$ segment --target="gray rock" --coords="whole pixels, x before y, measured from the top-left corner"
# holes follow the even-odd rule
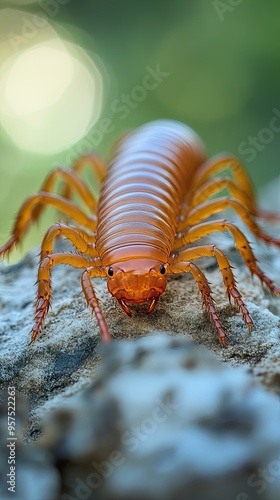
[[[44,435],[34,444],[23,445],[20,439],[17,443],[17,490],[21,493],[13,498],[33,500],[79,500],[83,499],[110,500],[173,500],[177,499],[218,500],[278,500],[280,495],[280,400],[274,395],[269,393],[258,384],[245,367],[228,367],[220,363],[212,354],[183,338],[160,334],[121,342],[114,341],[102,348],[102,363],[93,381],[83,390],[68,397],[68,405],[60,403],[54,411],[45,408],[43,420]],[[4,437],[0,447],[1,466],[7,457]],[[1,419],[2,437],[6,434],[6,419]]]
[[[95,380],[64,414],[54,413],[47,423],[44,445],[55,453],[57,459],[68,462],[62,470],[62,499],[66,500],[66,493],[71,492],[77,499],[82,492],[91,498],[117,500],[165,500],[182,499],[217,500],[226,498],[230,500],[255,498],[275,500],[280,497],[280,401],[260,388],[246,372],[244,368],[229,368],[222,365],[210,354],[182,338],[171,338],[161,335],[113,344],[103,348],[103,364]],[[260,474],[263,469],[268,471],[269,479],[265,481]]]

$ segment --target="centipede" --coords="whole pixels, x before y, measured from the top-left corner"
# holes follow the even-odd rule
[[[198,136],[188,125],[172,120],[158,120],[143,125],[123,136],[112,150],[111,157],[106,165],[96,153],[88,153],[78,158],[71,167],[58,167],[48,174],[40,190],[26,199],[19,210],[9,239],[0,249],[0,256],[7,256],[22,239],[30,226],[38,219],[46,206],[55,207],[68,218],[52,225],[47,231],[42,241],[39,260],[34,322],[31,332],[31,345],[42,329],[50,306],[51,296],[51,273],[54,266],[64,264],[81,269],[81,285],[87,303],[94,312],[104,342],[109,342],[112,338],[93,286],[92,279],[97,277],[106,278],[108,290],[127,315],[131,316],[131,304],[147,303],[147,313],[152,313],[161,295],[165,292],[167,285],[167,276],[182,273],[190,273],[196,283],[204,305],[222,346],[227,347],[226,334],[218,315],[212,291],[206,276],[196,262],[202,257],[214,257],[221,274],[227,296],[236,306],[249,330],[253,329],[253,320],[239,290],[229,261],[224,251],[214,244],[199,244],[200,239],[215,232],[230,232],[237,248],[252,276],[256,275],[269,290],[279,296],[280,289],[260,268],[246,235],[236,224],[225,218],[219,219],[211,217],[228,208],[233,209],[257,239],[280,247],[280,241],[265,233],[260,227],[259,218],[274,218],[273,214],[260,210],[257,205],[255,193],[245,168],[237,158],[228,153],[222,153],[212,158],[208,158],[204,144]],[[92,170],[101,183],[100,193],[98,199],[82,174],[86,167]],[[55,239],[63,236],[74,247],[74,251],[61,253],[54,251]],[[55,192],[56,180],[64,183],[59,195]],[[77,200],[77,194],[83,203],[82,208]]]

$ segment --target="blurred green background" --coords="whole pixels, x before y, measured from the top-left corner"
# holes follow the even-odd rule
[[[107,158],[111,147],[120,134],[147,121],[162,118],[172,118],[189,124],[199,133],[206,145],[210,155],[223,151],[229,151],[238,156],[245,165],[257,189],[279,175],[280,153],[280,79],[279,1],[247,0],[118,0],[52,0],[38,1],[0,1],[0,46],[1,50],[0,101],[0,132],[1,150],[0,173],[0,243],[6,240],[18,208],[26,196],[38,190],[46,173],[55,165],[68,164],[82,152],[92,149]],[[25,53],[40,44],[47,46],[54,34],[58,44],[62,43],[75,59],[77,78],[74,82],[72,65],[62,58],[52,67],[53,61],[44,61],[44,51],[38,52],[40,61],[33,57],[34,68],[29,69],[30,63]],[[31,231],[25,240],[22,251],[39,242],[47,226],[55,216],[50,209],[41,224]],[[31,91],[28,95],[29,79],[33,70],[35,75],[32,79]],[[149,77],[157,68],[163,76]],[[49,73],[44,79],[45,91],[42,82],[44,70]],[[72,77],[71,92],[67,88]],[[144,86],[149,80],[149,89]]]

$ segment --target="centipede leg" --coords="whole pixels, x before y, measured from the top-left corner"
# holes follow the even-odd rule
[[[225,189],[229,192],[230,196],[242,202],[250,211],[253,215],[257,216],[257,211],[255,206],[249,198],[245,192],[243,192],[237,184],[231,180],[227,178],[211,178],[202,184],[202,185],[197,187],[196,191],[193,191],[189,200],[189,206],[194,207],[210,199],[209,198]]]
[[[40,189],[41,192],[53,192],[55,184],[57,180],[61,180],[73,191],[77,192],[85,204],[89,209],[91,213],[96,214],[96,207],[97,203],[95,198],[91,191],[85,182],[79,176],[75,171],[67,167],[59,167],[50,172],[46,178]],[[38,219],[44,207],[43,203],[38,203],[33,209],[31,216],[32,220],[34,221]]]
[[[206,181],[214,174],[223,170],[228,169],[231,173],[233,177],[235,182],[242,192],[246,194],[247,197],[254,206],[255,204],[255,196],[251,181],[245,169],[238,159],[227,153],[223,153],[216,156],[210,159],[203,164],[197,171],[194,176],[190,191],[193,192]]]
[[[65,199],[55,194],[40,192],[28,197],[22,205],[18,213],[12,232],[11,236],[7,243],[0,248],[0,255],[8,254],[11,250],[22,238],[33,220],[32,217],[33,210],[38,203],[55,207],[66,214],[76,222],[94,232],[96,225],[96,215],[86,215],[74,202]]]
[[[228,208],[234,209],[246,225],[255,236],[265,242],[279,246],[280,246],[280,241],[269,235],[263,233],[261,229],[246,206],[241,201],[229,196],[207,201],[189,210],[186,220],[186,225],[191,226],[199,223],[213,214],[224,210]]]
[[[266,285],[269,290],[278,295],[280,295],[280,288],[274,284],[272,280],[258,267],[256,258],[246,237],[240,229],[234,224],[225,219],[221,220],[213,221],[198,224],[189,228],[187,232],[176,239],[175,242],[174,249],[177,250],[195,241],[204,236],[216,231],[223,231],[228,230],[232,235],[235,241],[237,249],[240,253],[247,267],[248,267],[252,274],[258,276],[262,283]]]
[[[30,334],[32,334],[30,343],[33,343],[38,333],[42,327],[50,306],[51,298],[51,283],[50,276],[52,267],[61,264],[66,264],[76,268],[86,268],[91,266],[94,260],[89,260],[85,257],[70,253],[56,253],[45,257],[39,266],[38,273],[38,287],[37,296],[35,304],[35,311],[34,324]]]
[[[199,185],[196,190],[192,191],[186,202],[183,206],[180,216],[181,221],[178,226],[178,231],[183,232],[187,225],[186,222],[187,215],[190,209],[210,199],[209,198],[225,189],[228,191],[231,197],[243,203],[248,209],[253,216],[262,219],[272,222],[280,222],[280,213],[274,213],[262,210],[255,203],[250,200],[245,192],[241,190],[237,184],[228,178],[211,178],[203,183],[200,187]]]
[[[211,179],[212,174],[228,169],[234,179],[233,183],[229,180],[228,188],[231,195],[243,202],[247,206],[251,213],[260,218],[270,221],[280,221],[280,214],[277,214],[260,209],[257,205],[255,199],[255,195],[253,187],[249,177],[245,169],[238,159],[227,153],[223,153],[212,158],[205,162],[197,171],[195,175],[189,192],[198,194],[204,185],[206,187],[213,183],[214,184],[221,179]],[[238,189],[238,196],[233,185],[236,185]]]
[[[221,272],[223,280],[229,300],[232,297],[238,309],[242,314],[245,322],[248,327],[249,331],[251,331],[253,326],[253,322],[248,310],[236,285],[236,281],[227,258],[223,252],[214,245],[205,245],[183,250],[176,255],[174,255],[170,258],[171,272],[174,265],[176,265],[183,261],[190,261],[195,260],[201,257],[207,257],[214,256],[216,259]]]
[[[242,202],[249,210],[252,215],[257,216],[257,209],[252,201],[248,198],[247,194],[242,191],[239,186],[231,180],[226,178],[217,178],[213,179],[211,178],[191,192],[186,202],[181,209],[180,217],[180,221],[176,230],[181,233],[187,229],[188,225],[188,214],[191,209],[209,200],[214,195],[221,192],[222,190],[227,189],[232,198]]]
[[[181,261],[177,263],[173,263],[170,267],[170,272],[172,273],[191,272],[197,284],[202,297],[203,302],[210,317],[214,325],[218,335],[219,340],[223,347],[226,347],[226,334],[223,329],[216,310],[215,307],[214,301],[211,294],[211,289],[209,284],[203,272],[194,263],[185,261]]]
[[[105,164],[97,154],[93,153],[88,153],[81,156],[75,161],[73,165],[72,170],[78,174],[81,174],[83,170],[89,167],[94,175],[97,176],[99,182],[101,183],[104,179],[106,175],[107,169]],[[72,189],[71,185],[67,184],[64,189],[62,193],[62,197],[69,199],[71,197],[71,193]]]
[[[106,343],[111,341],[111,336],[105,319],[100,307],[99,302],[97,298],[91,281],[91,278],[98,276],[100,277],[100,271],[95,267],[89,267],[83,272],[81,281],[84,294],[88,304],[92,309],[95,314],[100,330],[103,341]]]
[[[53,248],[55,239],[59,236],[62,236],[68,239],[78,251],[82,254],[88,255],[93,257],[97,257],[97,252],[95,248],[95,234],[90,234],[84,230],[80,228],[61,223],[58,223],[51,226],[48,230],[44,237],[41,247],[41,251],[40,260],[42,260],[49,254],[53,253]]]

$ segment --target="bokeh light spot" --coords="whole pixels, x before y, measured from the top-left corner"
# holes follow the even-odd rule
[[[18,58],[12,66],[7,78],[5,96],[8,106],[18,115],[22,115],[41,110],[55,103],[60,98],[67,87],[70,83],[73,76],[73,65],[69,54],[43,45],[26,51]]]
[[[10,31],[11,19],[11,9],[6,9],[2,12],[6,15],[6,23],[1,18],[0,28],[6,29],[7,37],[2,45],[0,77],[0,121],[3,127],[12,140],[20,149],[41,154],[52,154],[68,148],[81,139],[95,123],[100,115],[102,102],[103,80],[101,73],[94,60],[94,54],[91,58],[79,45],[64,41],[46,21],[42,29],[35,28],[35,17],[26,13],[16,11],[16,20],[13,24],[13,32]],[[28,23],[33,25],[32,37],[25,37],[24,27]]]

